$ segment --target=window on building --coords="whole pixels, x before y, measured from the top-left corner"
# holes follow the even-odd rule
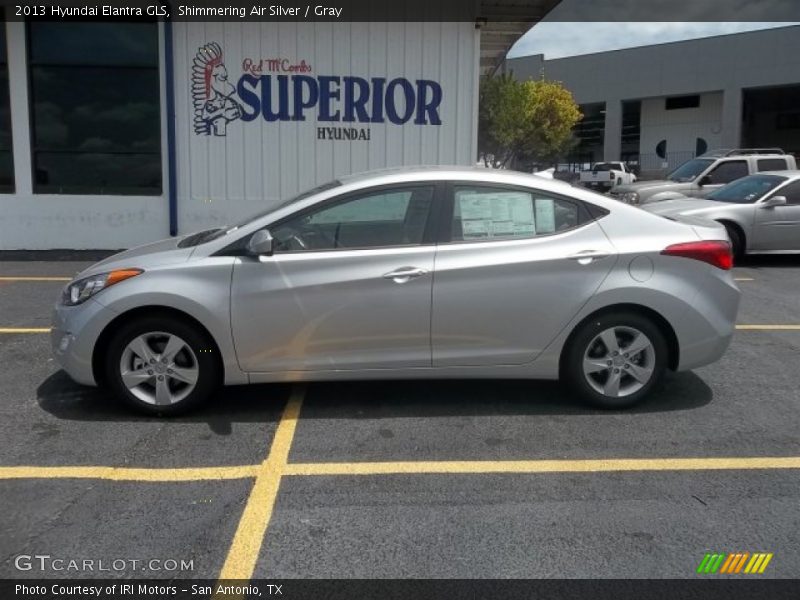
[[[28,28],[34,188],[35,193],[81,194],[124,194],[157,195],[162,191],[160,100],[157,23],[80,23],[30,22]]]
[[[696,108],[700,106],[700,95],[687,95],[685,96],[666,97],[665,102],[665,109],[670,110]]]
[[[13,162],[12,137],[11,127],[7,49],[4,14],[0,8],[0,193],[11,193],[15,192]]]
[[[580,221],[580,210],[577,203],[536,193],[500,188],[457,186],[454,191],[454,202],[451,240],[455,242],[464,241],[489,241],[525,238],[556,233],[577,227]]]

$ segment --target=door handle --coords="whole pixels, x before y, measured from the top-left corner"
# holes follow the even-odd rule
[[[587,265],[595,260],[599,260],[610,255],[608,252],[593,250],[585,250],[580,252],[567,256],[568,259],[577,261],[580,265]]]
[[[383,275],[383,279],[391,279],[398,283],[405,283],[410,280],[424,275],[428,273],[428,271],[424,269],[415,267],[401,267]]]

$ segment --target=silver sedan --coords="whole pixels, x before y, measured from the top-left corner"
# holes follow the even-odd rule
[[[800,252],[800,171],[777,171],[756,174],[744,177],[728,184],[709,194],[705,200],[685,197],[644,205],[644,210],[667,217],[686,215],[711,219],[720,223],[726,228],[736,256],[742,256],[749,253],[769,253]]]
[[[600,407],[619,408],[636,404],[655,388],[666,369],[687,370],[719,360],[731,340],[740,294],[731,277],[731,251],[724,228],[710,221],[690,218],[666,219],[555,180],[515,172],[456,168],[395,169],[345,177],[299,196],[235,226],[222,227],[125,251],[90,267],[66,286],[53,314],[52,345],[57,360],[78,383],[107,386],[135,409],[157,414],[177,414],[207,399],[218,385],[286,381],[398,378],[498,378],[561,379],[579,396]]]

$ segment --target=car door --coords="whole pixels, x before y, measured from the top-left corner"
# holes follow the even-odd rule
[[[726,184],[749,174],[748,164],[746,159],[738,159],[736,160],[728,160],[720,162],[697,180],[698,184],[688,195],[695,197],[705,197],[712,192]]]
[[[268,228],[275,241],[272,256],[241,257],[234,266],[231,295],[231,321],[239,364],[245,372],[347,370],[430,367],[430,313],[434,247],[431,217],[435,205],[436,185],[424,183],[373,188],[343,197],[286,218]]]
[[[594,293],[615,263],[617,252],[581,202],[531,189],[468,183],[456,183],[449,187],[442,222],[445,227],[436,253],[431,331],[434,367],[508,365],[531,362],[557,335]]]
[[[776,251],[787,250],[800,250],[800,181],[795,181],[777,189],[763,200],[756,204],[753,249],[758,250]],[[763,204],[765,200],[773,196],[785,196],[787,201],[786,205],[769,207]]]

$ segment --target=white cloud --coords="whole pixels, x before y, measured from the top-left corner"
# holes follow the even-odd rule
[[[542,54],[548,59],[683,40],[726,34],[796,25],[800,23],[776,22],[551,22],[545,21],[537,24],[516,43],[509,53],[509,57]]]

